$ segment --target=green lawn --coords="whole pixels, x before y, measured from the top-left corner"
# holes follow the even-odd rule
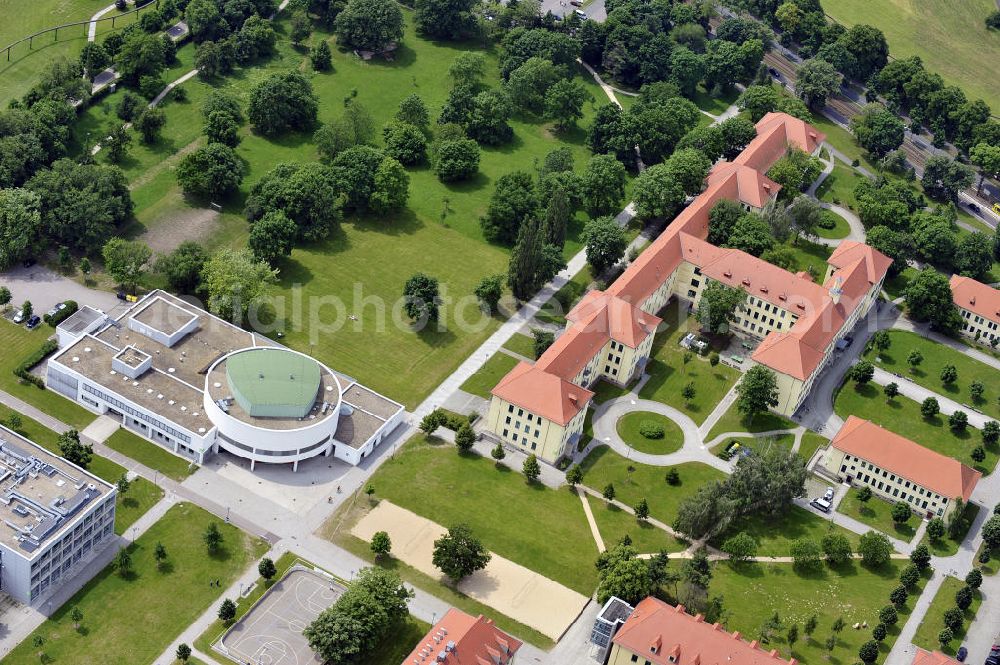
[[[105,442],[107,446],[179,482],[184,480],[191,473],[192,465],[190,461],[180,457],[124,428],[120,428]]]
[[[851,488],[838,506],[838,511],[862,522],[881,532],[904,541],[908,542],[914,537],[919,520],[915,515],[911,515],[909,520],[901,525],[893,521],[891,514],[892,504],[873,495],[868,502],[859,501],[857,489]]]
[[[600,404],[611,399],[617,398],[629,394],[630,390],[628,387],[622,387],[605,380],[601,380],[589,388],[595,393],[593,400],[595,404]],[[588,413],[588,415],[593,412],[592,408]]]
[[[835,204],[852,210],[856,209],[857,204],[853,193],[856,186],[866,178],[851,167],[836,160],[833,171],[829,174],[817,190],[817,196],[820,200]]]
[[[783,624],[766,648],[776,648],[784,658],[793,657],[808,665],[820,665],[827,662],[852,663],[856,660],[859,647],[872,636],[870,629],[853,630],[853,623],[867,622],[870,628],[878,623],[878,611],[887,604],[889,593],[898,583],[898,574],[904,562],[892,562],[874,572],[853,561],[835,569],[825,565],[816,573],[800,574],[789,564],[746,564],[735,567],[727,563],[715,564],[709,591],[710,596],[722,595],[728,630],[738,630],[747,639],[756,639],[763,623],[776,612]],[[890,629],[887,639],[880,648],[882,661],[911,612],[912,598],[900,613],[899,623]],[[831,628],[837,618],[843,618],[846,628],[836,636],[836,646],[829,661],[823,644],[833,632]],[[818,627],[811,639],[803,634],[803,625],[811,615],[817,615]],[[788,629],[793,623],[799,626],[799,641],[790,649],[785,638]]]
[[[737,442],[742,446],[746,446],[754,450],[758,450],[763,446],[771,444],[778,445],[790,451],[794,444],[795,435],[791,433],[785,433],[777,435],[764,437],[728,437],[721,440],[710,448],[712,453],[721,456],[727,447],[732,442]]]
[[[679,450],[683,445],[683,430],[671,419],[655,413],[644,411],[632,411],[621,417],[616,424],[617,433],[625,443],[636,450],[646,453],[659,454],[667,454]],[[664,435],[659,438],[648,438],[641,433],[639,429],[645,424],[662,427]]]
[[[142,478],[137,478],[132,482],[129,490],[125,496],[119,495],[116,501],[116,511],[115,532],[120,535],[163,497],[163,490]],[[17,433],[59,456],[58,434],[22,414],[17,414],[21,420],[22,424]],[[114,485],[122,475],[126,473],[125,468],[106,458],[95,454],[88,466],[88,471]],[[13,412],[5,406],[0,405],[0,421],[6,422]]]
[[[21,384],[19,379],[11,373],[25,358],[33,353],[45,342],[52,330],[49,326],[41,326],[31,331],[0,318],[0,348],[4,348],[4,353],[0,355],[0,390],[8,392],[72,427],[82,430],[95,419],[95,415],[74,402],[56,393],[38,388],[30,384]],[[23,301],[23,297],[14,288],[12,301],[18,305]]]
[[[997,372],[994,368],[948,346],[909,331],[889,330],[891,345],[885,352],[873,348],[864,355],[886,371],[898,373],[918,384],[960,403],[971,404],[994,419],[1000,419],[1000,385],[997,381]],[[958,379],[954,384],[946,385],[940,381],[942,367],[953,364],[958,371]],[[975,403],[969,392],[969,386],[978,380],[987,389],[984,397]],[[912,373],[906,359],[912,350],[918,350],[923,356],[924,360]]]
[[[838,214],[829,210],[823,210],[820,215],[825,219],[832,221],[834,225],[832,229],[827,229],[820,227],[816,227],[816,235],[821,238],[834,240],[846,238],[850,232],[850,227],[846,220]]]
[[[818,448],[827,446],[830,441],[828,438],[814,432],[807,430],[803,435],[799,450],[799,454],[801,458],[807,462]]]
[[[279,296],[287,298],[297,286],[305,303],[322,296],[316,320],[288,323],[283,341],[293,348],[313,353],[324,362],[412,408],[459,365],[499,325],[499,318],[482,318],[474,301],[467,298],[481,277],[505,271],[510,249],[485,243],[477,220],[486,210],[496,178],[517,169],[533,170],[549,151],[565,145],[572,149],[579,171],[589,157],[584,130],[593,115],[596,101],[586,102],[580,128],[556,135],[550,124],[526,118],[512,120],[515,137],[511,144],[482,150],[479,176],[468,182],[445,186],[427,166],[410,169],[409,209],[395,215],[350,217],[328,241],[297,248],[280,266]],[[334,49],[332,74],[313,73],[304,58],[283,36],[273,59],[213,84],[194,79],[185,84],[190,101],[166,104],[165,148],[134,145],[125,169],[133,188],[139,238],[180,239],[185,220],[204,211],[183,199],[173,179],[179,151],[199,146],[201,121],[197,116],[200,102],[212,87],[222,87],[245,99],[251,84],[273,72],[301,68],[310,77],[319,100],[319,121],[327,123],[342,113],[344,98],[353,97],[369,109],[378,128],[392,117],[399,102],[412,92],[421,95],[435,118],[449,92],[448,65],[463,51],[478,49],[478,44],[433,43],[415,36],[407,9],[408,27],[394,61],[361,61],[352,54]],[[318,156],[310,134],[292,134],[272,140],[247,132],[237,151],[247,166],[243,192],[279,161],[313,161]],[[418,270],[438,278],[446,299],[441,324],[417,331],[389,316],[407,278]],[[233,198],[202,239],[208,247],[244,244],[247,234],[240,197]],[[582,215],[571,224],[564,253],[569,257],[581,248]],[[486,82],[493,86],[499,82],[496,52],[487,51]],[[287,33],[286,19],[276,25],[281,34]],[[311,44],[327,35],[314,31]],[[344,305],[343,309],[327,304],[335,299]]]
[[[664,549],[671,552],[681,551],[687,547],[688,543],[672,536],[661,529],[646,522],[641,522],[632,515],[618,507],[588,495],[587,500],[605,546],[609,548],[619,542],[627,535],[640,553],[654,553]]]
[[[775,430],[794,429],[799,425],[779,415],[769,412],[756,415],[749,423],[739,412],[735,402],[716,423],[705,439],[709,441],[722,434],[730,432],[741,432],[758,433]]]
[[[651,516],[670,525],[676,516],[677,507],[682,500],[693,494],[705,483],[722,479],[724,474],[709,466],[698,463],[681,464],[674,467],[663,467],[644,465],[626,459],[605,446],[600,446],[590,453],[580,464],[584,473],[583,484],[601,493],[609,483],[614,485],[617,499],[630,506],[645,498],[649,505]],[[679,472],[681,483],[675,487],[664,481],[667,468],[674,468]]]
[[[968,532],[968,527],[971,527],[981,507],[974,503],[969,503],[964,506],[963,512],[967,528],[956,534],[955,539],[947,535],[936,542],[931,542],[925,533],[921,543],[926,544],[934,555],[944,557],[955,555],[958,551]],[[980,565],[977,558],[975,565]]]
[[[728,92],[724,93],[709,94],[706,92],[703,84],[699,84],[694,97],[692,100],[701,110],[706,111],[714,115],[720,115],[730,107],[736,100],[739,96],[739,91],[735,87]]]
[[[524,356],[529,359],[534,359],[534,341],[533,337],[519,333],[515,333],[503,346],[503,348]]]
[[[919,271],[912,267],[908,266],[898,274],[892,277],[888,277],[883,284],[884,291],[893,299],[903,296],[905,290],[908,285],[917,275]]]
[[[796,506],[791,506],[788,512],[778,519],[754,516],[742,519],[733,528],[711,540],[717,546],[721,546],[725,539],[741,531],[753,537],[757,544],[757,555],[762,556],[789,556],[792,543],[797,539],[806,538],[819,543],[828,532],[835,531],[847,537],[855,547],[859,536],[852,532],[837,526],[813,513]]]
[[[207,583],[217,578],[225,589],[250,565],[267,550],[266,542],[251,537],[228,524],[218,523],[225,540],[218,555],[208,556],[201,536],[209,523],[219,521],[213,516],[192,504],[180,503],[172,508],[130,547],[134,571],[124,579],[109,566],[99,573],[3,660],[11,665],[34,664],[38,662],[37,649],[32,644],[34,634],[43,636],[47,662],[80,665],[128,664],[153,661],[193,621],[218,600],[220,591]],[[152,556],[156,542],[162,542],[169,552],[168,565],[160,572]],[[83,614],[81,631],[74,630],[70,614],[73,608],[79,608]]]
[[[971,450],[981,443],[980,432],[970,425],[965,432],[957,433],[948,427],[947,417],[937,416],[931,419],[922,418],[919,403],[901,396],[887,402],[879,386],[869,384],[862,386],[849,382],[841,387],[835,400],[835,411],[842,417],[853,415],[867,419],[930,449],[954,458],[986,474],[990,473],[997,464],[1000,446],[993,444],[984,446],[986,453],[984,462],[978,463],[971,459]]]
[[[461,390],[490,400],[491,392],[499,380],[518,364],[519,360],[503,352],[497,352],[484,363],[482,367],[461,385]]]
[[[1000,92],[985,73],[990,71],[991,64],[1000,61],[1000,34],[985,27],[984,18],[997,7],[992,0],[970,0],[948,4],[948,11],[940,11],[942,5],[934,0],[890,0],[874,3],[863,0],[839,0],[824,5],[824,9],[837,21],[848,26],[858,23],[870,24],[882,30],[886,34],[891,56],[899,59],[915,55],[920,56],[927,70],[941,75],[947,84],[956,85],[962,88],[970,99],[983,98],[996,112],[1000,107]]]
[[[954,598],[956,592],[965,586],[964,581],[948,576],[944,580],[919,626],[913,638],[913,643],[922,648],[932,651],[941,651],[953,657],[965,637],[967,628],[974,619],[982,601],[982,597],[979,591],[975,590],[973,594],[973,601],[970,607],[964,611],[964,620],[962,628],[954,632],[954,640],[947,646],[942,648],[937,638],[944,625],[943,619],[945,611],[955,606]]]
[[[81,25],[43,35],[35,39],[31,45],[27,41],[11,49],[9,61],[5,52],[0,53],[0,103],[5,109],[9,102],[24,95],[38,80],[41,72],[49,63],[60,57],[75,59],[86,43],[87,25]],[[4,19],[0,26],[0,46],[5,46],[44,29],[62,24],[89,20],[92,15],[109,4],[106,0],[41,0],[31,3],[30,10],[25,10],[25,5],[19,0],[0,0],[0,15]],[[111,21],[98,22],[98,42],[111,28]],[[119,30],[134,20],[134,14],[123,19],[114,21],[115,30]],[[106,17],[119,13],[114,11]]]
[[[721,363],[712,368],[707,358],[694,355],[686,365],[683,361],[684,354],[689,352],[678,344],[684,335],[691,331],[697,331],[697,321],[683,312],[678,302],[673,300],[658,313],[664,324],[654,337],[650,360],[645,371],[651,376],[639,393],[640,397],[665,403],[684,412],[699,424],[709,415],[716,405],[734,385],[739,376],[738,371]],[[682,398],[682,390],[689,383],[693,383],[697,394],[689,404]]]
[[[813,275],[817,281],[821,280],[827,268],[827,261],[832,252],[832,248],[811,241],[801,236],[796,240],[790,240],[780,247],[790,249],[795,264],[788,269],[792,272],[806,271]]]
[[[569,312],[579,299],[584,295],[592,281],[590,266],[584,266],[576,275],[555,293],[540,309],[535,318],[541,321],[552,323],[562,326],[566,323],[565,314]]]
[[[597,550],[579,498],[567,489],[553,490],[539,483],[528,484],[520,473],[505,466],[496,469],[492,460],[473,455],[459,455],[454,447],[418,434],[381,466],[370,481],[376,490],[375,498],[388,500],[446,527],[461,522],[467,522],[490,550],[586,595],[591,594],[596,586],[596,571],[593,565]],[[515,523],[530,524],[532,528],[512,528]],[[413,482],[416,472],[422,482]]]

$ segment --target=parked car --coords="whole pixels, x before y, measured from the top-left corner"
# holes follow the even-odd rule
[[[583,11],[579,9],[573,10],[577,17],[578,17],[582,20],[588,20],[588,15]]]
[[[961,646],[956,653],[956,659],[960,662],[964,662],[968,654],[967,648],[965,646]]]
[[[831,503],[835,495],[834,488],[828,487],[824,494],[823,499]]]
[[[969,203],[968,206],[969,210],[973,212],[974,213],[979,214],[981,211],[978,205],[974,203]]]
[[[810,502],[810,505],[821,511],[825,513],[829,513],[831,511],[832,505],[828,500],[822,498],[818,498]]]
[[[584,3],[580,0],[570,0],[570,4],[575,7],[582,7]]]
[[[15,314],[12,320],[16,324],[20,324],[24,321],[24,317],[23,310],[18,310]]]
[[[37,327],[41,323],[41,319],[38,315],[34,315],[28,319],[27,326],[28,329],[33,329]]]
[[[768,72],[772,77],[780,79],[781,77],[780,73],[774,68],[768,68]]]

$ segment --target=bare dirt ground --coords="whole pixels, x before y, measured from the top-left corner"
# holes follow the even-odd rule
[[[189,208],[181,210],[174,210],[170,213],[169,218],[153,220],[149,224],[149,229],[140,237],[155,253],[169,253],[184,241],[189,240],[196,242],[208,237],[218,224],[219,212],[210,209],[198,208]]]
[[[518,564],[493,554],[486,568],[471,575],[458,584],[459,591],[536,630],[557,641],[576,619],[588,602],[588,598]],[[442,576],[432,563],[434,541],[445,533],[445,529],[435,523],[387,501],[383,500],[351,529],[351,534],[368,542],[375,532],[384,530],[389,534],[393,547],[393,555],[424,573],[435,578]]]

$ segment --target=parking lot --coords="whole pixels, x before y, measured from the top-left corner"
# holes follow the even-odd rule
[[[250,665],[321,665],[323,661],[313,652],[302,632],[322,611],[332,605],[346,590],[324,575],[308,569],[298,568],[290,571],[264,594],[255,606],[222,637],[216,648],[235,662]]]

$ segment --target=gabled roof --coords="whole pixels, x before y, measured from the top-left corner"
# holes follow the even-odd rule
[[[789,147],[796,148],[811,155],[827,137],[804,121],[784,113],[770,112],[756,123],[757,136],[736,158],[734,162],[765,173],[772,165],[786,153]]]
[[[710,185],[725,179],[734,177],[738,192],[738,200],[757,208],[763,208],[772,197],[776,196],[782,186],[775,182],[759,171],[744,165],[731,162],[720,162],[711,169],[706,181]]]
[[[568,321],[577,325],[570,328],[566,334],[574,333],[578,326],[602,329],[608,332],[610,339],[620,342],[633,349],[637,348],[646,337],[653,333],[661,321],[659,317],[647,313],[638,307],[622,299],[602,291],[594,290],[586,294],[581,300],[566,316]]]
[[[855,264],[860,261],[863,263],[867,280],[872,285],[878,282],[892,264],[892,259],[864,243],[850,240],[842,240],[826,262],[836,268],[845,268]]]
[[[492,391],[493,395],[530,411],[535,414],[564,426],[584,408],[593,397],[594,393],[526,362],[522,361],[497,383]]]
[[[451,607],[403,661],[400,665],[508,665],[523,643],[500,630],[493,622],[482,615],[474,617]]]
[[[916,648],[916,653],[911,665],[960,665],[960,661],[947,656],[940,652],[928,652],[920,648]]]
[[[850,415],[832,441],[832,447],[863,459],[950,499],[960,497],[967,502],[982,474],[950,457],[942,455],[869,421]]]
[[[790,333],[778,332],[772,332],[766,336],[754,351],[751,357],[754,362],[764,365],[776,371],[793,377],[800,380],[805,381],[822,361],[824,356],[823,352],[808,344]]]
[[[613,643],[649,662],[661,665],[795,665],[796,661],[783,659],[776,650],[764,651],[757,641],[747,642],[740,638],[740,633],[728,633],[719,623],[707,624],[701,615],[693,616],[686,613],[682,605],[672,606],[654,597],[648,597],[641,601],[613,638]]]
[[[954,302],[956,306],[995,322],[1000,322],[1000,291],[970,278],[957,275],[952,275],[950,282]]]

